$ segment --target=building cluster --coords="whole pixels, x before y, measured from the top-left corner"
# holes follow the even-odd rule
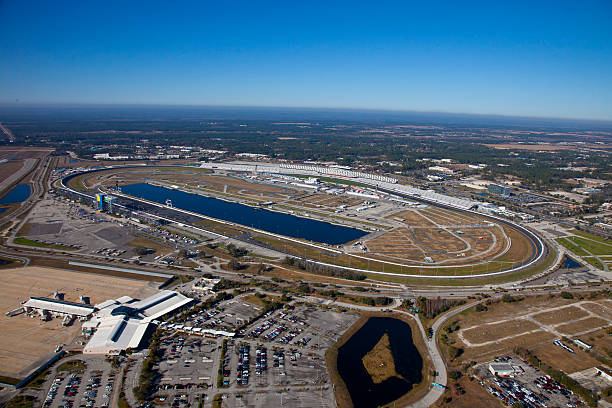
[[[88,298],[81,297],[82,303],[71,302],[63,300],[61,294],[56,293],[54,298],[36,297],[30,297],[22,306],[22,310],[28,313],[38,313],[44,321],[52,317],[64,318],[64,322],[77,319],[86,321],[82,324],[82,334],[91,336],[84,348],[83,353],[88,354],[104,354],[115,355],[125,350],[138,348],[146,334],[151,330],[151,323],[160,323],[157,320],[176,312],[191,304],[194,300],[174,291],[164,290],[143,300],[137,300],[125,295],[117,299],[111,299],[99,304],[93,305],[88,304]]]
[[[219,283],[221,279],[205,278],[204,277],[198,279],[193,282],[192,287],[193,290],[201,291],[206,292],[212,292],[215,285]]]

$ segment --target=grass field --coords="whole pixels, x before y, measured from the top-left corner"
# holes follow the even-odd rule
[[[46,248],[62,250],[75,250],[75,248],[69,246],[54,244],[48,244],[36,241],[21,237],[17,237],[12,241],[16,244],[20,245],[24,245],[42,248]]]
[[[556,330],[564,334],[569,335],[576,335],[591,330],[595,330],[610,325],[607,321],[601,318],[595,317],[588,317],[574,322],[562,325],[556,327]]]
[[[601,270],[604,270],[603,264],[597,259],[593,257],[583,257],[584,260],[593,266]]]
[[[557,238],[556,241],[563,246],[568,249],[575,254],[579,256],[588,256],[589,254],[581,248],[575,244],[567,238]]]
[[[569,238],[573,242],[592,254],[595,255],[612,255],[612,245],[602,243],[585,238],[579,237],[574,236]]]
[[[612,245],[612,240],[604,238],[600,236],[583,231],[582,231],[574,229],[569,231],[572,233],[581,236],[581,237],[596,241],[603,244]]]

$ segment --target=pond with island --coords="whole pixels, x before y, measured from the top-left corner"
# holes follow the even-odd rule
[[[398,399],[413,389],[414,386],[422,381],[423,359],[413,341],[411,326],[402,320],[390,317],[372,317],[338,349],[337,366],[338,373],[346,385],[352,401],[355,408],[366,408],[382,406]]]

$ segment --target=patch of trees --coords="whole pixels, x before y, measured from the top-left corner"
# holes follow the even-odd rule
[[[480,312],[487,311],[488,309],[486,306],[481,303],[478,303],[475,308],[476,312]]]
[[[448,352],[449,356],[451,359],[455,359],[462,355],[464,351],[463,348],[456,347],[451,345],[450,347],[449,345]]]
[[[138,401],[142,403],[148,398],[155,375],[153,371],[153,367],[157,362],[160,356],[159,344],[160,338],[160,332],[156,331],[152,336],[148,356],[143,361],[141,372],[138,385],[133,390],[134,394]]]
[[[243,286],[243,283],[223,278],[221,278],[221,279],[218,283],[214,285],[212,289],[214,292],[218,292],[223,290],[237,288]]]
[[[460,300],[442,299],[439,297],[435,299],[430,299],[423,297],[418,297],[415,303],[415,307],[419,309],[419,313],[423,314],[426,318],[431,319],[457,305],[465,304],[465,300]]]
[[[133,250],[136,255],[142,256],[150,254],[155,252],[155,250],[151,248],[149,248],[142,246],[136,246]]]
[[[513,296],[509,294],[504,294],[502,297],[502,302],[506,303],[510,303],[519,302],[525,299],[523,298],[525,297],[517,296]]]
[[[249,252],[246,248],[238,247],[232,243],[231,243],[227,245],[227,249],[230,255],[237,258],[244,256]]]
[[[228,264],[228,267],[233,270],[236,271],[243,269],[244,267],[240,262],[234,259],[231,259]]]
[[[365,280],[367,276],[365,274],[357,272],[320,264],[312,262],[302,258],[288,257],[284,259],[283,264],[290,266],[294,266],[311,273],[327,276],[335,277],[350,280],[356,280],[358,281]]]
[[[391,304],[393,301],[393,299],[388,297],[381,296],[379,297],[364,297],[352,298],[352,299],[364,304],[368,306],[385,306]]]

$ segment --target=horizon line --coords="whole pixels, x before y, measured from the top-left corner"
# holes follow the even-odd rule
[[[608,119],[577,117],[565,117],[551,116],[521,115],[497,113],[482,113],[456,112],[437,110],[396,109],[388,108],[345,107],[329,106],[324,107],[304,106],[248,105],[228,105],[222,104],[218,105],[210,104],[178,103],[141,103],[129,102],[125,103],[109,102],[0,102],[0,108],[5,107],[122,107],[181,107],[204,108],[228,108],[251,109],[275,109],[329,111],[353,111],[389,113],[456,115],[457,116],[492,117],[516,119],[572,121],[593,122],[612,125],[612,118]]]

